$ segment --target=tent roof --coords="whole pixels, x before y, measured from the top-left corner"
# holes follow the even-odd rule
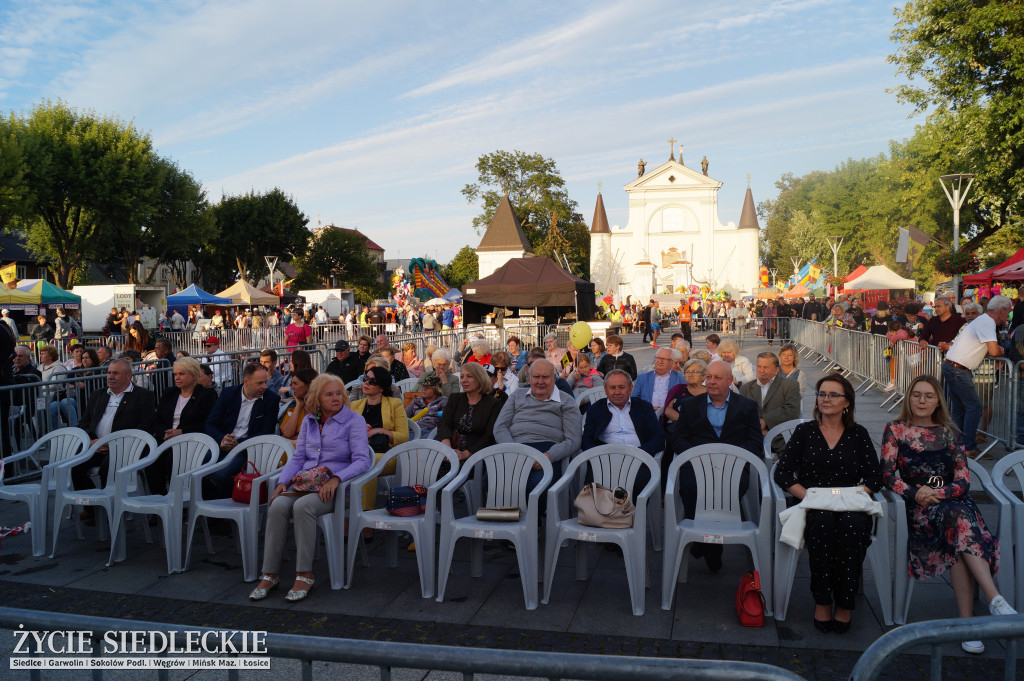
[[[1024,247],[1009,258],[1000,264],[975,274],[969,275],[963,277],[963,285],[970,286],[991,285],[994,280],[998,280],[998,275],[1003,274],[1001,270],[1017,263],[1024,261]]]
[[[867,272],[868,268],[864,265],[860,265],[845,277],[844,282],[849,282],[859,277]]]
[[[231,298],[222,298],[209,293],[201,289],[194,284],[182,291],[167,297],[167,303],[168,307],[176,305],[203,305],[210,304],[229,305],[233,304]]]
[[[522,251],[526,253],[534,253],[518,218],[513,210],[507,195],[504,195],[501,199],[482,239],[476,250],[481,251]]]
[[[809,290],[805,285],[798,284],[783,293],[783,297],[789,299],[787,298],[803,297],[809,294]]]
[[[469,302],[516,307],[579,306],[582,312],[586,300],[592,306],[595,293],[595,284],[579,278],[566,271],[548,258],[514,258],[487,277],[463,286],[464,300]]]
[[[16,289],[28,293],[32,298],[31,302],[49,304],[81,304],[80,296],[67,291],[43,279],[24,279],[18,282]]]
[[[1006,266],[1000,266],[994,275],[997,278],[1005,281],[1010,280],[1017,280],[1024,279],[1024,261]]]
[[[217,296],[231,299],[236,306],[242,304],[259,305],[274,305],[279,304],[280,300],[278,296],[264,292],[252,286],[245,280],[240,280],[235,282],[232,286],[217,294]]]
[[[861,276],[845,284],[844,290],[870,290],[887,289],[891,290],[916,289],[916,280],[904,278],[883,265],[877,265],[871,267]]]

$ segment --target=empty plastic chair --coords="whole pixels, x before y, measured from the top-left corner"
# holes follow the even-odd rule
[[[647,577],[646,548],[647,515],[648,501],[660,491],[660,466],[654,458],[639,448],[621,444],[606,444],[587,450],[572,459],[563,475],[548,491],[547,516],[545,540],[544,604],[549,602],[558,556],[563,540],[574,540],[576,544],[576,568],[577,580],[586,580],[588,543],[612,543],[622,548],[633,613],[642,616],[645,611],[645,590]],[[589,466],[594,481],[611,490],[621,487],[632,493],[637,474],[646,466],[651,478],[634,502],[635,510],[632,528],[608,529],[583,525],[574,517],[562,518],[559,512],[569,491],[569,484],[575,471]]]
[[[996,462],[991,475],[993,484],[1008,503],[1001,506],[999,523],[1001,548],[999,580],[1002,594],[1012,606],[1019,609],[1024,603],[1024,579],[1018,579],[1014,569],[1024,561],[1024,492],[1024,448],[1007,455]],[[1007,480],[1011,475],[1016,482],[1016,492],[1007,484]]]
[[[56,467],[56,475],[53,535],[53,545],[50,557],[55,555],[63,512],[66,506],[95,506],[104,509],[110,527],[112,542],[114,535],[112,526],[114,499],[116,493],[115,478],[117,471],[130,465],[141,458],[147,453],[157,450],[157,443],[149,433],[140,430],[130,429],[115,432],[95,441],[87,451],[63,462]],[[108,449],[108,468],[103,488],[77,490],[73,489],[71,471],[74,466],[87,462],[104,446]],[[136,494],[140,488],[137,474],[131,474],[125,484],[125,494]],[[148,535],[148,524],[145,528]]]
[[[772,599],[772,575],[773,507],[767,469],[762,459],[736,446],[721,444],[708,444],[695,447],[676,455],[669,468],[665,501],[665,541],[663,559],[662,609],[671,610],[677,581],[686,582],[689,543],[743,544],[750,551],[755,570],[759,571],[766,604],[766,615],[771,615]],[[760,511],[756,522],[742,518],[739,488],[747,465],[760,482]],[[686,463],[692,463],[697,483],[695,518],[686,520],[679,496],[679,469]]]
[[[182,537],[183,515],[191,500],[191,473],[202,465],[215,460],[219,451],[219,444],[207,434],[192,433],[180,435],[163,443],[150,455],[118,470],[115,476],[116,492],[112,514],[111,531],[113,540],[108,565],[125,560],[125,540],[121,517],[127,512],[143,515],[157,515],[161,518],[169,574],[182,571]],[[138,472],[154,464],[166,452],[172,457],[170,483],[167,495],[129,495],[129,484]]]
[[[768,431],[764,438],[764,455],[765,461],[771,462],[776,458],[771,446],[775,438],[781,436],[787,443],[797,425],[807,421],[807,419],[793,419],[777,425]]]
[[[385,547],[388,567],[397,567],[397,533],[402,530],[411,534],[414,542],[423,598],[433,598],[436,580],[435,543],[435,527],[439,519],[437,498],[440,491],[457,475],[459,467],[458,455],[449,447],[431,440],[415,440],[396,446],[383,455],[369,471],[353,480],[351,489],[348,546],[355,546],[364,527],[387,532]],[[428,489],[423,514],[401,517],[390,514],[386,509],[362,510],[362,494],[361,485],[378,476],[388,462],[397,459],[396,486],[422,485]],[[348,554],[346,589],[351,586],[355,564],[355,552]],[[445,460],[450,464],[450,470],[439,478],[439,472]]]
[[[41,477],[39,482],[4,484],[2,466],[0,466],[0,499],[25,502],[29,507],[30,532],[33,556],[44,556],[47,533],[47,514],[50,495],[56,490],[56,481],[55,470],[58,465],[86,451],[89,447],[89,436],[85,431],[77,428],[64,428],[52,432],[39,439],[28,449],[14,454],[4,459],[4,465],[30,459],[38,460],[38,456],[44,451],[49,451],[48,463],[41,468]]]
[[[442,491],[438,589],[437,602],[443,602],[455,544],[461,538],[496,540],[508,540],[515,546],[526,606],[528,610],[536,609],[538,604],[538,528],[540,495],[545,492],[554,474],[550,460],[540,452],[526,445],[512,443],[492,445],[479,451],[465,460],[459,473]],[[478,520],[473,516],[458,519],[454,517],[454,492],[467,482],[469,474],[478,463],[483,465],[487,477],[483,506],[489,508],[518,507],[521,511],[519,520],[514,522],[491,522]],[[482,547],[477,540],[472,549],[471,574],[475,577],[482,576]],[[534,464],[539,464],[542,472],[541,480],[528,496],[526,492],[527,481]]]
[[[251,582],[257,578],[257,564],[258,536],[261,511],[266,507],[266,501],[261,501],[261,488],[265,489],[267,501],[276,484],[278,474],[294,451],[292,444],[284,438],[274,435],[265,435],[251,438],[239,444],[221,460],[202,466],[191,473],[191,486],[192,502],[190,507],[184,570],[189,568],[196,520],[201,516],[230,520],[236,524],[242,557],[244,581]],[[247,458],[242,470],[249,469],[250,461],[260,475],[252,481],[252,490],[249,503],[239,503],[230,498],[208,500],[203,498],[202,489],[203,478],[227,466],[238,452],[245,452]]]

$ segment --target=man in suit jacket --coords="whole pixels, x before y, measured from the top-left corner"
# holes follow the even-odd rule
[[[219,443],[221,459],[238,444],[252,437],[275,434],[279,404],[279,395],[266,390],[269,378],[268,372],[262,365],[249,363],[244,367],[242,385],[223,388],[206,422],[205,432]],[[228,466],[204,478],[203,483],[204,498],[210,499],[230,497],[232,489],[234,476],[240,472],[246,460],[245,452],[239,452]]]
[[[151,434],[155,417],[156,403],[154,392],[133,384],[131,363],[123,359],[114,359],[107,367],[107,390],[93,392],[88,401],[82,425],[94,441],[113,432],[129,429],[139,429]],[[108,469],[108,452],[104,450],[96,452],[90,460],[72,468],[72,481],[75,489],[90,489],[96,487],[88,473],[91,468],[99,465],[101,481],[105,481]],[[86,509],[87,520],[91,509]]]
[[[667,395],[671,388],[677,385],[686,383],[684,376],[677,371],[673,370],[673,352],[671,348],[666,347],[658,350],[655,357],[654,371],[646,372],[638,375],[631,396],[640,398],[649,403],[657,410],[664,406]]]
[[[708,366],[705,378],[706,397],[699,396],[682,401],[679,417],[669,434],[674,451],[680,453],[699,445],[718,443],[738,446],[760,457],[762,453],[762,437],[756,402],[730,391],[733,379],[731,367],[723,360],[714,360]],[[693,518],[696,510],[697,486],[695,474],[690,464],[680,469],[680,489],[686,517]],[[711,570],[716,573],[721,567],[722,545],[693,544],[690,553],[696,557],[704,556]],[[740,485],[740,495],[744,494],[749,484],[749,471],[746,471]]]
[[[586,413],[583,433],[582,446],[583,451],[603,444],[620,443],[636,446],[654,457],[664,449],[665,442],[664,433],[653,406],[646,400],[635,395],[630,375],[625,370],[615,369],[606,376],[604,386],[606,398],[593,402]],[[651,479],[646,468],[642,468],[635,479],[632,492],[634,500]]]
[[[779,358],[773,352],[762,352],[757,357],[756,366],[757,380],[747,382],[740,387],[740,394],[753,400],[758,406],[762,435],[767,435],[769,430],[780,424],[800,417],[801,405],[801,397],[798,382],[789,380],[778,379],[779,367]],[[773,443],[772,449],[778,455],[784,447],[784,439],[778,436]]]

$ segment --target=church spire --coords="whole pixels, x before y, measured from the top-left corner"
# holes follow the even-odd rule
[[[759,229],[756,213],[756,209],[753,198],[751,189],[748,183],[739,221],[738,229]]]
[[[592,234],[610,234],[610,230],[602,195],[599,191],[597,197],[594,215],[590,232]]]
[[[534,253],[519,220],[512,208],[508,195],[506,193],[500,201],[480,243],[476,251],[523,251],[527,253]]]

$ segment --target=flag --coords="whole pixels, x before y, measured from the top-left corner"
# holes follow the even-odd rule
[[[907,259],[908,271],[913,272],[921,257],[925,248],[930,240],[930,236],[915,226],[909,227],[909,239]]]
[[[0,268],[0,278],[4,284],[17,280],[17,266],[16,262],[13,262],[5,267]]]

